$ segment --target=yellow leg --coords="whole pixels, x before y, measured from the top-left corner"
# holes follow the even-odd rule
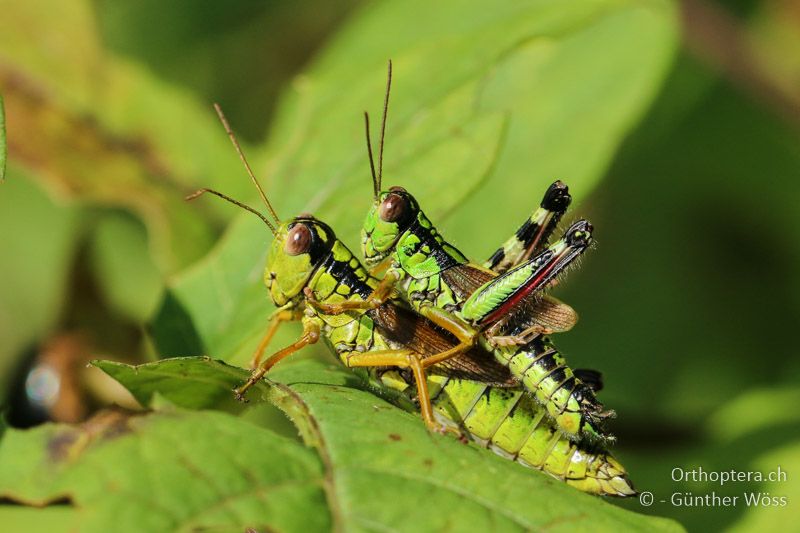
[[[304,289],[304,294],[309,304],[322,313],[335,315],[344,313],[349,310],[367,310],[374,309],[385,303],[392,293],[394,285],[397,281],[397,277],[393,275],[387,275],[365,300],[349,300],[337,303],[332,303],[322,302],[318,301],[309,286]]]
[[[442,352],[440,352],[431,356],[428,356],[421,360],[423,368],[427,368],[434,365],[456,356],[467,351],[472,348],[471,344],[462,343]]]
[[[425,305],[420,308],[419,312],[435,324],[454,335],[461,343],[469,344],[470,346],[474,344],[478,334],[477,330],[446,310],[429,305]]]
[[[273,314],[270,318],[269,324],[266,332],[255,351],[251,359],[250,368],[254,369],[258,367],[264,352],[275,334],[281,325],[285,322],[299,319],[299,316],[292,310],[282,310]]]
[[[307,345],[316,343],[319,339],[320,335],[320,327],[318,323],[307,320],[304,324],[304,331],[302,337],[290,345],[278,351],[261,364],[259,368],[254,371],[246,383],[234,390],[235,395],[238,400],[244,401],[244,395],[248,389],[260,381],[267,372],[276,364],[285,358],[301,349]]]
[[[459,340],[459,344],[454,347],[447,350],[423,359],[423,367],[425,368],[444,361],[468,350],[474,345],[479,332],[452,314],[442,309],[427,305],[420,308],[420,314],[427,318],[432,322],[443,329],[451,333]]]
[[[383,350],[374,352],[354,352],[347,356],[347,365],[353,367],[375,367],[394,366],[404,368],[411,368],[414,375],[417,388],[417,395],[419,400],[421,415],[427,427],[432,431],[443,433],[449,431],[461,434],[436,422],[433,416],[433,410],[427,384],[426,376],[422,362],[414,351],[406,350]]]
[[[384,260],[368,270],[369,274],[373,277],[377,278],[382,277],[382,275],[389,267],[391,263],[391,256],[387,256]]]

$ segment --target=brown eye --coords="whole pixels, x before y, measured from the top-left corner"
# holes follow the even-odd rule
[[[294,256],[308,252],[312,239],[311,232],[307,226],[303,224],[297,224],[289,230],[285,246],[285,252],[289,255]]]
[[[380,218],[386,222],[394,222],[401,218],[406,211],[407,203],[406,199],[398,194],[390,193],[383,201],[380,208]]]

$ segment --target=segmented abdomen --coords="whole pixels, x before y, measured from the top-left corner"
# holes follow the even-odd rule
[[[585,492],[604,495],[627,496],[635,494],[624,468],[597,443],[589,443],[586,439],[574,441],[563,433],[547,414],[553,408],[542,406],[522,385],[512,388],[496,387],[477,381],[452,378],[446,375],[432,374],[428,376],[429,392],[437,419],[442,423],[465,430],[480,444],[491,449],[498,454],[532,468],[541,470]],[[347,365],[347,355],[358,346],[362,349],[385,349],[389,347],[381,336],[375,334],[370,317],[363,316],[344,327],[329,328],[327,337]],[[398,370],[380,370],[376,368],[369,372],[381,380],[385,386],[402,391],[410,398],[416,397],[416,387],[411,376]]]
[[[608,418],[613,412],[605,411],[592,390],[575,376],[563,357],[547,338],[539,336],[526,345],[515,347],[499,347],[492,350],[498,360],[509,368],[513,376],[519,379],[545,409],[555,422],[556,427],[569,439],[576,440],[585,435],[602,440],[614,440],[602,427],[603,419]]]
[[[545,409],[534,401],[521,387],[512,389],[492,387],[483,383],[452,378],[441,375],[431,375],[429,379],[430,392],[437,417],[442,423],[466,429],[477,442],[498,454],[532,468],[541,470],[585,492],[604,495],[629,496],[635,492],[623,466],[598,444],[589,443],[585,440],[574,442],[562,434],[545,414]],[[413,386],[406,391],[415,391]]]

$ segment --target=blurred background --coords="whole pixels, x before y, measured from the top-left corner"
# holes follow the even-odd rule
[[[281,94],[304,79],[300,76],[332,35],[364,5],[356,0],[282,2],[246,0],[222,3],[205,0],[114,2],[96,0],[86,3],[0,2],[0,90],[5,103],[8,143],[7,173],[0,189],[0,385],[9,424],[25,428],[49,420],[76,423],[108,403],[133,405],[112,382],[85,368],[96,357],[137,363],[169,355],[190,355],[191,341],[159,338],[152,326],[156,315],[161,333],[172,302],[166,288],[172,279],[206,255],[237,213],[212,201],[185,205],[183,195],[201,185],[215,186],[241,197],[254,197],[210,107],[218,101],[259,169],[267,168],[267,144]],[[800,509],[800,345],[794,337],[800,321],[800,4],[795,0],[735,1],[687,0],[679,4],[680,44],[654,99],[605,166],[595,186],[578,188],[569,220],[587,216],[595,225],[598,244],[556,292],[582,314],[577,328],[556,340],[574,367],[597,367],[606,375],[605,404],[616,409],[617,452],[640,489],[665,497],[676,491],[728,494],[757,489],[790,499],[789,508]],[[674,517],[689,528],[758,530],[780,524],[789,515],[762,508],[689,508],[660,504],[644,509],[635,501],[620,504],[638,511]],[[674,466],[708,470],[786,470],[788,482],[738,484],[721,488],[702,483],[676,483],[669,477]],[[502,201],[525,176],[511,176],[493,195],[452,208],[446,226],[464,229],[467,219],[491,219],[487,204],[506,211]],[[511,223],[491,240],[457,233],[456,243],[477,259],[487,256],[514,227]]]

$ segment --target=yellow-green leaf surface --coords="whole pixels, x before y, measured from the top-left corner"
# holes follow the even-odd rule
[[[385,186],[400,184],[411,190],[446,235],[480,258],[493,250],[536,206],[545,187],[557,177],[568,182],[578,198],[585,196],[601,176],[616,147],[653,97],[668,65],[675,40],[675,15],[671,3],[660,0],[542,0],[493,3],[491,9],[474,9],[456,1],[375,3],[351,20],[304,75],[298,77],[281,104],[268,148],[272,157],[264,183],[280,215],[286,218],[308,210],[330,223],[346,243],[356,246],[358,231],[372,199],[361,112],[368,108],[378,120],[384,88],[387,58],[394,60],[394,79],[385,158]],[[252,216],[243,213],[212,254],[178,278],[167,301],[180,307],[183,327],[194,331],[191,344],[177,347],[167,325],[177,313],[160,313],[153,327],[158,346],[180,353],[192,353],[200,345],[212,356],[242,362],[253,348],[269,308],[260,278],[269,232]]]
[[[49,533],[74,532],[79,523],[77,511],[73,508],[65,505],[55,505],[43,509],[31,507],[7,505],[0,509],[0,518],[3,522],[4,529],[11,531],[25,531],[34,532],[45,531]]]
[[[339,367],[310,361],[276,369],[271,383],[263,383],[250,393],[252,404],[263,398],[279,406],[291,417],[307,443],[315,448],[325,466],[327,505],[336,529],[343,531],[482,531],[578,530],[679,531],[677,524],[664,519],[645,517],[607,504],[600,499],[581,493],[547,476],[503,459],[486,450],[461,443],[450,437],[429,434],[417,416],[392,406],[368,391],[354,374]],[[94,363],[121,382],[146,405],[157,395],[184,407],[212,407],[248,376],[247,371],[207,358],[179,358],[134,367],[101,361]],[[287,501],[287,510],[304,516],[319,512],[310,502]],[[264,456],[273,453],[265,447]]]
[[[26,531],[34,524],[45,525],[51,509],[61,509],[63,517],[77,530],[89,532],[238,531],[329,531],[331,519],[325,505],[323,466],[314,452],[293,441],[230,414],[211,411],[200,412],[166,409],[154,413],[138,414],[107,410],[78,426],[48,424],[31,430],[7,429],[0,445],[0,497],[15,503],[52,507],[26,520]],[[7,505],[0,507],[0,520],[18,518],[20,508]],[[67,514],[63,509],[74,509],[77,513]]]
[[[3,180],[5,176],[5,169],[7,151],[5,133],[5,115],[2,95],[0,95],[0,180]]]

